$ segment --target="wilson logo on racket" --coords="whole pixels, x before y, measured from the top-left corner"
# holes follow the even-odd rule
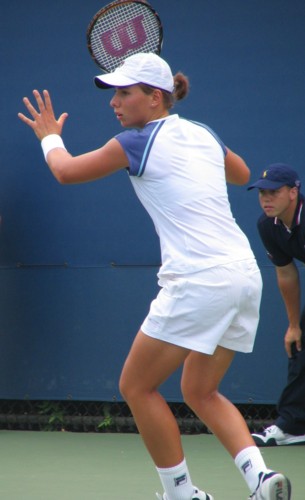
[[[146,0],[116,0],[103,8],[94,16],[87,29],[87,45],[93,59],[101,69],[107,72],[111,72],[119,66],[128,57],[139,52],[149,52],[160,54],[162,46],[163,36],[163,30],[159,16]]]
[[[109,55],[113,57],[118,57],[125,56],[129,51],[141,49],[141,48],[145,43],[147,38],[143,24],[144,16],[141,15],[101,34],[101,41]]]

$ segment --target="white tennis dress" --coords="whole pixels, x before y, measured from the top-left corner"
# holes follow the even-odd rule
[[[252,350],[258,319],[258,313],[261,295],[261,278],[254,256],[247,238],[235,221],[229,203],[225,176],[224,159],[227,149],[214,132],[205,125],[184,119],[175,114],[149,123],[141,130],[126,130],[116,136],[129,160],[129,176],[138,197],[151,217],[160,239],[162,265],[158,274],[162,289],[157,298],[152,302],[150,311],[141,328],[146,334],[181,346],[211,354],[218,344],[237,350],[247,352]],[[246,310],[249,321],[239,329],[240,314]],[[229,277],[226,282],[223,278],[227,272]],[[231,334],[234,325],[235,335]]]

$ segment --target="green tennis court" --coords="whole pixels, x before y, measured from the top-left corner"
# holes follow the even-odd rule
[[[116,434],[15,431],[0,431],[0,499],[10,500],[154,500],[155,491],[161,490],[157,474],[138,434]],[[233,462],[214,436],[205,434],[182,436],[186,455],[194,484],[212,493],[216,500],[247,500],[248,490]],[[305,460],[305,446],[267,448],[263,450],[264,458],[270,467],[283,471],[290,477],[293,485],[292,500],[304,500],[305,496],[304,466]]]

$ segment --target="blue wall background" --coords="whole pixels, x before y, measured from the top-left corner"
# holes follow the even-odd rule
[[[124,358],[157,290],[156,274],[160,260],[158,241],[151,222],[137,200],[124,172],[94,183],[78,186],[59,186],[49,172],[34,134],[17,119],[17,111],[24,111],[22,96],[30,96],[33,88],[48,89],[51,93],[56,113],[70,112],[63,136],[66,146],[75,155],[98,147],[120,130],[109,104],[112,93],[98,91],[93,84],[93,77],[100,71],[91,59],[86,46],[86,29],[92,17],[103,5],[99,0],[28,0],[11,0],[1,6],[0,29],[0,103],[1,107],[0,190],[1,239],[0,250],[0,399],[32,399],[119,400],[118,379]],[[281,161],[290,163],[304,177],[304,157],[305,3],[301,0],[154,0],[153,5],[162,17],[165,37],[162,54],[176,72],[180,70],[189,76],[192,85],[189,97],[177,106],[175,111],[186,117],[205,122],[215,130],[227,145],[245,158],[252,170],[253,180],[268,163]],[[247,192],[245,187],[229,187],[234,215],[250,239],[262,271],[264,282],[261,319],[253,355],[238,355],[222,386],[223,392],[235,402],[275,403],[285,380],[287,361],[282,341],[287,322],[283,305],[276,286],[274,270],[267,260],[256,231],[256,220],[260,213],[256,192]],[[168,401],[181,401],[178,372],[162,388]]]

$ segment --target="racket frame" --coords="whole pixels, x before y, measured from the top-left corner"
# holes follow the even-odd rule
[[[107,73],[112,71],[116,68],[113,64],[112,66],[103,65],[100,60],[95,54],[92,45],[91,35],[99,20],[104,16],[111,10],[121,5],[135,4],[139,4],[143,5],[150,10],[155,17],[159,30],[159,40],[154,51],[133,50],[129,50],[128,56],[118,57],[117,63],[116,67],[120,65],[123,60],[127,57],[135,53],[140,52],[153,52],[159,55],[161,53],[163,41],[163,28],[160,17],[154,8],[145,0],[114,0],[99,10],[93,17],[88,26],[86,34],[87,43],[87,47],[91,56],[91,57],[98,66],[102,70]]]

